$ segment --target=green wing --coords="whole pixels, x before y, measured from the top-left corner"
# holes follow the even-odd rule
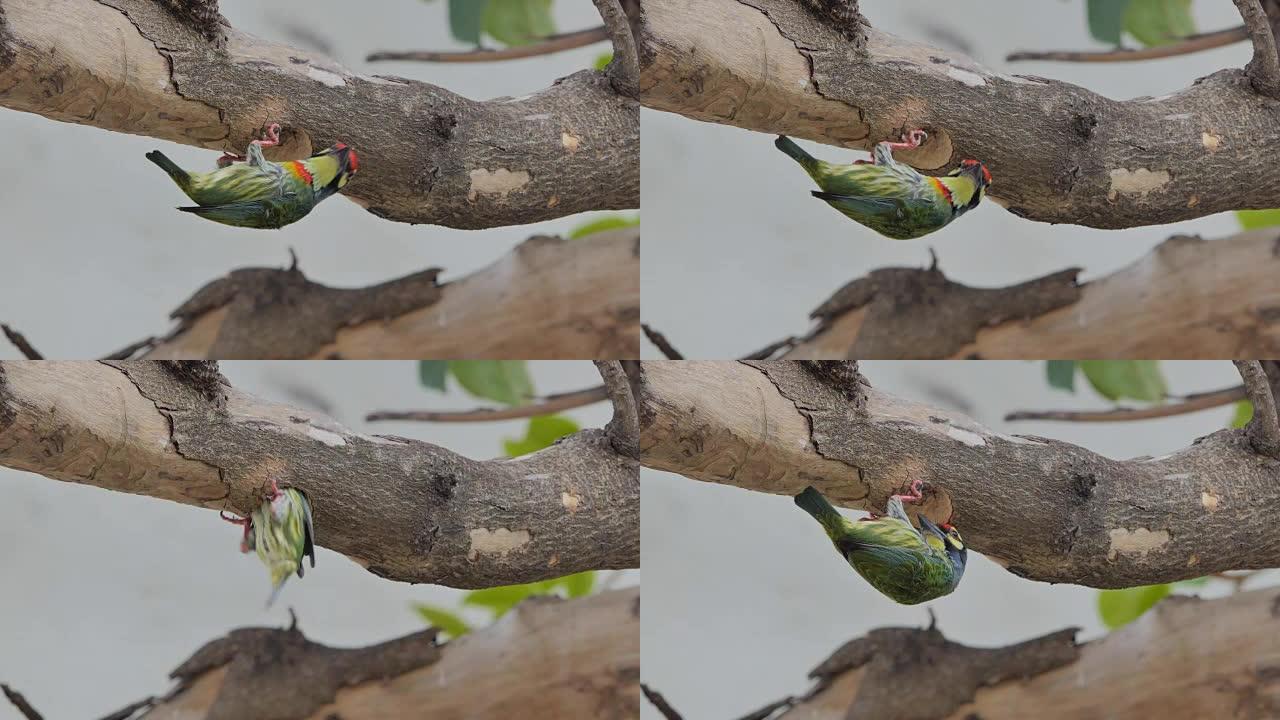
[[[267,202],[256,200],[219,205],[199,206],[189,206],[179,207],[178,210],[194,214],[207,219],[224,224],[241,227],[269,227],[273,217],[272,207]]]

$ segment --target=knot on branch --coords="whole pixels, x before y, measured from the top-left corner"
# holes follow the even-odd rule
[[[225,308],[226,314],[216,331],[217,335],[209,350],[209,356],[221,358],[303,358],[312,356],[334,339],[340,329],[368,321],[387,320],[434,303],[441,297],[441,285],[436,282],[441,269],[433,268],[367,288],[351,289],[331,288],[311,281],[295,266],[288,269],[260,268],[239,269],[204,286],[170,315],[181,323],[175,336],[189,329],[199,320],[211,312]]]
[[[804,6],[816,17],[836,30],[859,49],[866,45],[866,29],[870,26],[858,8],[858,0],[802,0]]]
[[[818,681],[820,691],[846,671],[866,666],[866,671],[847,717],[853,719],[890,717],[905,720],[930,720],[948,716],[958,708],[973,699],[977,689],[1015,678],[1029,678],[1078,660],[1079,648],[1073,639],[1078,629],[1070,628],[1014,645],[995,649],[973,648],[949,641],[935,627],[925,629],[907,628],[880,628],[845,644],[810,673],[810,677]],[[908,688],[929,687],[928,693],[913,693]]]
[[[226,39],[224,27],[229,27],[229,23],[220,13],[217,0],[162,0],[162,4],[176,19],[197,32],[216,47],[222,47]]]
[[[16,60],[16,51],[12,46],[13,39],[9,33],[3,5],[4,4],[0,4],[0,71],[4,70]]]
[[[219,408],[223,407],[225,402],[225,388],[231,385],[221,373],[217,361],[158,361],[160,366],[172,376],[193,390],[199,395]]]
[[[170,674],[180,685],[175,695],[182,693],[209,671],[226,666],[227,671],[207,716],[208,720],[234,720],[261,716],[263,708],[272,708],[272,717],[287,720],[306,718],[333,701],[340,689],[374,681],[384,681],[434,663],[440,656],[440,648],[435,642],[437,629],[430,629],[370,647],[354,649],[337,649],[310,642],[296,626],[285,629],[263,628],[241,628],[206,644]]]
[[[1074,303],[1080,299],[1081,287],[1076,281],[1080,268],[1071,268],[1010,287],[993,289],[975,288],[952,282],[936,266],[928,269],[904,268],[883,268],[848,283],[810,314],[821,323],[815,334],[821,333],[842,314],[865,307],[868,314],[847,356],[866,359],[913,357],[925,359],[951,357],[975,340],[979,330],[1009,321],[1026,320]]]
[[[859,371],[857,361],[798,361],[801,368],[828,387],[836,391],[854,405],[855,411],[860,412],[865,408],[866,399],[863,388],[871,385]]]

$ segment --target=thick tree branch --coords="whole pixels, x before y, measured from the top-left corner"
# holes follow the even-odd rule
[[[268,717],[278,720],[365,720],[424,717],[447,720],[482,717],[506,717],[542,720],[583,717],[622,720],[637,718],[639,702],[639,589],[630,588],[573,600],[536,598],[523,602],[495,624],[459,640],[438,644],[432,629],[368,647],[350,649],[330,648],[307,639],[299,629],[241,628],[208,643],[171,673],[178,687],[154,703],[138,720],[175,720],[197,717],[209,720],[243,720]]]
[[[554,577],[585,570],[639,566],[639,488],[635,461],[615,453],[604,430],[582,430],[545,450],[515,459],[475,461],[427,443],[402,438],[361,435],[311,411],[268,402],[231,388],[204,364],[119,361],[107,364],[11,362],[0,365],[0,464],[57,479],[248,515],[271,479],[304,490],[313,505],[317,544],[344,554],[380,576],[407,582],[427,582],[458,587],[486,587]]]
[[[475,228],[529,223],[585,211],[639,207],[639,128],[636,102],[615,92],[605,72],[583,71],[562,79],[545,90],[518,99],[470,100],[433,85],[400,78],[360,75],[296,48],[270,43],[221,25],[217,32],[169,10],[170,4],[159,0],[0,0],[5,29],[0,32],[0,106],[41,114],[46,117],[218,150],[242,151],[268,121],[284,124],[284,144],[276,158],[299,158],[339,140],[354,146],[361,155],[361,172],[343,193],[379,216],[398,221]],[[158,171],[155,188],[177,192]]]
[[[1118,407],[1107,410],[1095,411],[1048,410],[1042,411],[1017,411],[1006,414],[1005,421],[1050,420],[1077,422],[1124,422],[1168,417],[1197,412],[1234,403],[1247,398],[1243,385],[1216,391],[1195,394],[1185,397],[1179,402],[1140,408]]]
[[[1280,590],[1266,589],[1209,601],[1172,596],[1134,622],[1095,641],[1076,645],[1072,628],[1011,646],[990,649],[969,647],[947,640],[937,629],[881,628],[845,644],[809,674],[816,684],[807,695],[787,705],[785,711],[752,718],[782,720],[869,720],[890,717],[906,720],[999,720],[1089,718],[1134,720],[1157,717],[1179,718],[1274,717],[1280,712],[1280,613]]]
[[[1015,214],[1039,221],[1116,228],[1173,222],[1235,209],[1273,207],[1280,194],[1280,104],[1255,92],[1242,70],[1221,70],[1168,97],[1115,101],[1071,84],[1036,77],[1000,74],[942,50],[907,41],[869,27],[852,34],[816,17],[801,0],[642,0],[644,13],[637,26],[641,63],[641,103],[696,119],[861,149],[900,135],[905,127],[926,129],[931,139],[918,150],[901,153],[901,158],[926,171],[949,169],[966,157],[983,160],[996,178],[989,194]],[[808,192],[802,173],[796,176],[796,193]]]
[[[353,359],[488,358],[553,359],[595,357],[635,357],[639,351],[639,230],[627,229],[599,233],[578,241],[536,235],[493,264],[459,280],[438,284],[439,269],[430,269],[364,289],[336,289],[310,282],[299,269],[246,268],[237,270],[204,286],[170,315],[180,323],[174,331],[149,347],[144,357],[155,359],[212,358],[335,358]]]
[[[953,283],[935,269],[892,268],[877,270],[844,286],[811,314],[819,324],[783,355],[792,359],[837,358],[1057,358],[1156,357],[1165,360],[1280,356],[1280,285],[1273,281],[1280,271],[1280,232],[1265,228],[1211,241],[1185,236],[1173,236],[1133,264],[1107,276],[1077,285],[1073,268],[1031,282],[1000,289],[976,289]]]
[[[500,61],[541,56],[586,46],[609,39],[605,26],[600,26],[583,30],[553,35],[532,43],[495,49],[482,47],[467,51],[377,51],[367,55],[366,60],[371,62],[384,61],[412,61],[442,63],[467,63]]]
[[[1115,461],[1077,446],[1045,438],[1002,435],[962,415],[915,403],[855,384],[838,391],[796,362],[643,362],[638,392],[642,461],[648,467],[751,490],[792,495],[811,484],[845,507],[881,510],[888,497],[918,478],[927,481],[923,512],[938,523],[950,519],[963,531],[968,545],[1021,576],[1036,580],[1118,588],[1190,578],[1221,571],[1280,566],[1280,536],[1274,532],[1274,515],[1280,511],[1280,464],[1253,451],[1243,430],[1221,430],[1164,457]]]

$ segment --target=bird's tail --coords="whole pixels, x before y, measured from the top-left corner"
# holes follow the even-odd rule
[[[161,168],[185,191],[190,182],[190,175],[183,169],[177,165],[161,152],[157,150],[146,153],[146,158],[154,163]]]
[[[780,135],[775,141],[775,146],[780,150],[795,160],[811,174],[819,167],[819,161],[802,148],[788,137]]]
[[[794,497],[795,504],[812,516],[827,530],[828,534],[838,533],[844,526],[844,519],[819,491],[811,486]]]

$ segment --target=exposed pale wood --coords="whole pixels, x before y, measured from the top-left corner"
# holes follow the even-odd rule
[[[800,363],[787,361],[715,362],[646,361],[636,382],[643,465],[698,480],[791,496],[810,484],[844,507],[882,511],[888,496],[918,478],[927,481],[923,512],[936,522],[951,520],[963,531],[968,546],[1029,579],[1104,587],[1124,587],[1198,577],[1222,570],[1280,567],[1280,534],[1274,533],[1274,515],[1280,511],[1280,465],[1252,451],[1243,430],[1220,430],[1164,457],[1112,460],[1075,445],[1044,438],[1000,434],[961,414],[920,404],[867,387],[855,401],[817,381]]]
[[[260,399],[219,383],[196,384],[180,373],[193,366],[143,361],[58,363],[17,361],[0,364],[0,464],[51,478],[248,515],[272,479],[304,491],[313,505],[317,544],[343,554],[384,578],[465,587],[486,587],[556,577],[582,570],[637,567],[639,562],[639,488],[636,462],[615,452],[604,429],[581,431],[542,451],[513,459],[474,461],[425,442],[355,433],[321,414]]]
[[[929,131],[929,142],[900,157],[923,170],[949,169],[966,157],[982,160],[995,176],[989,196],[1023,218],[1112,229],[1166,223],[1237,209],[1273,207],[1280,194],[1280,106],[1253,90],[1243,69],[1220,70],[1169,96],[1116,101],[1070,84],[1043,78],[998,73],[958,55],[865,27],[851,37],[798,0],[643,0],[637,35],[640,48],[642,104],[705,121],[864,149],[915,127]],[[796,192],[808,191],[799,172]]]

